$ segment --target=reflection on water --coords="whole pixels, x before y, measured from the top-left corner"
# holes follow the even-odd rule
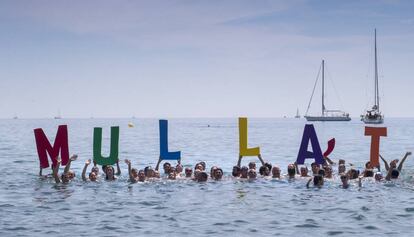
[[[230,178],[231,170],[238,157],[237,119],[180,119],[170,120],[170,150],[182,150],[184,165],[192,165],[201,160],[207,161],[208,170],[212,165],[220,165],[225,172],[225,180],[218,182],[212,181],[202,184],[187,180],[149,182],[133,184],[127,183],[126,166],[122,166],[122,176],[114,182],[85,183],[79,180],[83,162],[92,156],[92,131],[95,126],[107,127],[114,125],[121,125],[120,159],[131,159],[134,167],[143,168],[144,164],[154,166],[158,156],[158,120],[136,120],[134,129],[126,127],[129,120],[62,120],[58,121],[52,120],[0,120],[0,154],[5,169],[0,182],[0,236],[38,236],[51,235],[100,236],[129,235],[162,236],[169,235],[214,236],[221,235],[238,236],[335,235],[341,236],[358,235],[393,235],[398,236],[411,235],[414,221],[414,157],[408,158],[399,181],[382,183],[364,179],[361,189],[353,182],[348,190],[339,188],[340,182],[337,178],[326,182],[323,188],[305,188],[306,178],[292,181],[260,178],[254,181],[238,181]],[[249,141],[252,146],[260,146],[265,160],[278,165],[284,174],[288,163],[295,161],[303,130],[304,120],[252,119],[249,123]],[[54,137],[58,123],[68,123],[71,153],[78,153],[80,158],[71,165],[78,179],[69,184],[55,184],[52,179],[43,180],[37,177],[38,163],[32,128],[42,127],[49,136]],[[369,139],[363,135],[363,125],[357,121],[347,123],[331,123],[315,124],[320,141],[326,141],[332,137],[336,138],[337,146],[332,154],[332,160],[343,158],[361,168],[369,156]],[[388,137],[381,140],[381,151],[388,159],[399,158],[408,150],[414,150],[413,128],[414,120],[387,119]],[[109,141],[105,140],[103,153],[109,153]],[[255,161],[255,158],[247,158],[243,162]]]

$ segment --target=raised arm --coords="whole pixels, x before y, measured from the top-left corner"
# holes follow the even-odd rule
[[[85,163],[82,173],[82,179],[83,181],[87,181],[86,174],[87,169],[88,165],[92,162],[91,161],[89,158]]]
[[[331,165],[334,165],[336,163],[332,161],[329,157],[325,156],[324,157],[325,161]]]
[[[403,164],[408,156],[412,154],[411,152],[406,152],[405,156],[403,157],[397,169],[401,172],[403,165]]]
[[[39,176],[43,176],[42,173],[42,169],[43,171],[42,167],[40,167],[39,174]]]
[[[77,159],[78,156],[75,154],[76,155],[72,155],[69,160],[66,166],[65,165],[64,173],[66,173],[70,170],[71,162]]]
[[[159,170],[159,166],[162,160],[160,156],[159,159],[155,168],[155,170],[159,171],[157,170]]]
[[[296,170],[296,174],[300,175],[300,174],[297,162],[295,160],[294,165]]]
[[[59,157],[58,156],[56,165],[53,169],[53,176],[55,180],[56,183],[60,183],[61,182],[59,176],[58,172],[60,165],[61,161]]]
[[[359,176],[358,179],[358,187],[361,188],[362,186],[362,177],[364,176]]]
[[[387,176],[384,178],[388,181],[392,180],[391,179],[391,177],[392,169],[389,169],[387,173]]]
[[[118,158],[116,162],[117,170],[116,174],[117,176],[121,175],[121,170],[119,164],[119,160]]]
[[[125,158],[125,162],[128,166],[128,171],[129,177],[131,182],[135,180],[134,179],[132,176],[131,169],[132,171],[131,164],[130,160],[126,159]]]
[[[237,164],[238,167],[241,167],[241,161],[243,157],[244,156],[239,155],[239,158]]]
[[[262,158],[260,153],[258,156],[258,158],[262,164],[263,166],[265,164],[264,160]],[[239,166],[240,166],[240,165],[239,164]]]
[[[312,178],[310,178],[307,183],[306,186],[308,189],[310,186],[310,184],[312,180]]]
[[[384,163],[386,171],[390,170],[389,169],[389,165],[387,161],[380,155],[379,155],[381,159]]]

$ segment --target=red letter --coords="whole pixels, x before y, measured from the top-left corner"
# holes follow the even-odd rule
[[[371,136],[371,143],[370,156],[370,160],[372,167],[375,167],[379,165],[379,153],[380,137],[383,136],[387,136],[387,128],[385,127],[365,127],[365,136]]]
[[[59,125],[58,129],[53,147],[52,147],[45,134],[41,128],[34,129],[34,133],[36,141],[37,149],[38,154],[41,168],[45,168],[49,167],[49,164],[47,156],[48,153],[52,161],[53,167],[57,162],[56,158],[61,154],[62,165],[66,165],[69,159],[69,153],[68,138],[67,125]]]

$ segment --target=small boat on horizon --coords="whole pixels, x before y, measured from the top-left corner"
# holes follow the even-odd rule
[[[297,109],[297,112],[294,118],[300,118],[301,117],[299,113],[299,109]]]
[[[55,119],[62,119],[61,113],[59,109],[58,114],[58,115],[53,118]]]
[[[374,46],[375,56],[374,77],[374,104],[371,109],[366,110],[366,111],[365,115],[361,115],[361,121],[362,121],[366,124],[382,124],[384,121],[384,117],[379,109],[379,97],[378,76],[377,55],[377,49],[376,30],[375,28],[374,35]]]
[[[321,64],[322,72],[322,102],[321,115],[316,116],[308,115],[308,113],[312,100],[315,90],[319,77],[319,70],[318,75],[312,93],[308,106],[307,110],[304,117],[305,117],[307,121],[350,121],[351,119],[349,115],[349,113],[344,112],[340,110],[330,110],[326,109],[325,104],[325,62],[326,61],[322,60],[322,66]]]

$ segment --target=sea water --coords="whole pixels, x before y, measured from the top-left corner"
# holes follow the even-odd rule
[[[234,119],[169,119],[169,151],[182,150],[182,164],[193,167],[197,161],[206,161],[208,170],[213,164],[222,167],[226,177],[221,181],[211,181],[200,183],[184,180],[151,182],[131,184],[127,181],[127,168],[123,159],[131,159],[133,167],[141,169],[148,165],[155,166],[159,155],[158,119],[78,119],[0,120],[0,236],[60,236],[64,235],[83,236],[168,236],[216,236],[220,235],[235,236],[262,236],[287,235],[308,236],[331,235],[343,236],[356,235],[362,236],[377,235],[411,236],[413,232],[414,216],[414,157],[408,157],[399,181],[378,183],[371,180],[364,180],[360,189],[354,182],[347,190],[339,188],[339,178],[327,182],[321,189],[305,187],[306,179],[298,179],[293,181],[258,178],[254,181],[241,181],[230,178],[232,167],[238,160],[238,120]],[[282,173],[286,173],[287,164],[295,162],[306,120],[302,119],[270,119],[249,119],[249,147],[260,146],[263,159],[281,167]],[[42,127],[52,143],[59,124],[68,124],[70,154],[79,154],[79,159],[73,162],[72,168],[76,173],[75,181],[69,184],[56,184],[51,180],[43,180],[38,177],[39,165],[34,137],[33,129]],[[314,123],[322,149],[326,149],[326,142],[332,137],[336,138],[336,146],[330,158],[336,161],[341,158],[361,168],[369,160],[370,137],[364,136],[364,125],[356,119],[350,122]],[[109,154],[110,126],[120,126],[120,155],[122,175],[114,182],[83,183],[80,177],[85,160],[92,159],[93,127],[103,127],[103,155]],[[381,138],[380,152],[387,160],[399,159],[408,151],[414,151],[414,119],[388,119],[384,125],[388,127],[388,136]],[[260,166],[256,157],[243,158],[243,165],[255,160]],[[134,123],[135,127],[129,129],[128,122]],[[50,174],[50,168],[43,171]]]

